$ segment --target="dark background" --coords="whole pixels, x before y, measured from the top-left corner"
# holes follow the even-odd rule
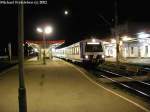
[[[74,41],[81,40],[88,37],[93,36],[97,36],[100,38],[104,38],[109,35],[110,35],[110,28],[114,26],[114,20],[115,10],[114,6],[115,0],[51,0],[49,1],[47,0],[48,4],[46,5],[25,5],[24,24],[25,22],[25,40],[40,40],[42,39],[42,35],[41,35],[36,32],[36,28],[41,25],[44,24],[49,24],[53,26],[54,30],[53,34],[47,36],[47,39],[52,40],[63,39],[67,41]],[[13,48],[17,48],[18,18],[17,9],[17,5],[4,5],[0,4],[0,48],[2,48],[6,47],[8,42],[11,42]],[[134,22],[150,22],[150,12],[149,14],[150,8],[150,3],[146,0],[129,0],[131,1],[125,0],[118,0],[118,14],[119,24],[129,21]],[[112,25],[110,26],[103,21],[99,16],[100,15],[104,16],[110,23]],[[66,16],[64,14],[64,10],[68,10],[70,15]]]

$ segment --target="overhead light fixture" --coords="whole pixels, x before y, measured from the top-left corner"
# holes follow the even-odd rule
[[[111,39],[111,43],[116,43],[116,40],[115,39]]]
[[[93,38],[92,41],[94,43],[97,41]]]

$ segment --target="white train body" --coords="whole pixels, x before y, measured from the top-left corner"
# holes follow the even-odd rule
[[[98,39],[86,39],[88,40],[84,40],[71,45],[66,47],[60,48],[55,50],[54,56],[68,60],[70,60],[74,62],[89,63],[96,64],[103,63],[104,61],[104,55],[102,42]]]

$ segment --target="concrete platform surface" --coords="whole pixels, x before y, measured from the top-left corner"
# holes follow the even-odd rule
[[[63,61],[56,59],[52,61],[48,61],[46,65],[43,65],[42,62],[30,61],[25,63],[25,80],[27,92],[27,102],[28,112],[145,112],[149,110],[145,110],[138,106],[125,100],[122,98],[109,92],[93,83],[92,83],[84,76],[85,74],[79,70]],[[14,67],[13,69],[0,75],[0,112],[18,112],[18,67]]]

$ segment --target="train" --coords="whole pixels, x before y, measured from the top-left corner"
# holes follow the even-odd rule
[[[104,50],[103,45],[101,40],[99,39],[91,38],[93,39],[86,39],[70,45],[68,46],[63,47],[59,48],[57,48],[55,49],[55,53],[53,53],[54,57],[56,57],[60,58],[74,62],[80,62],[78,63],[88,64],[97,65],[101,64],[105,61]]]

